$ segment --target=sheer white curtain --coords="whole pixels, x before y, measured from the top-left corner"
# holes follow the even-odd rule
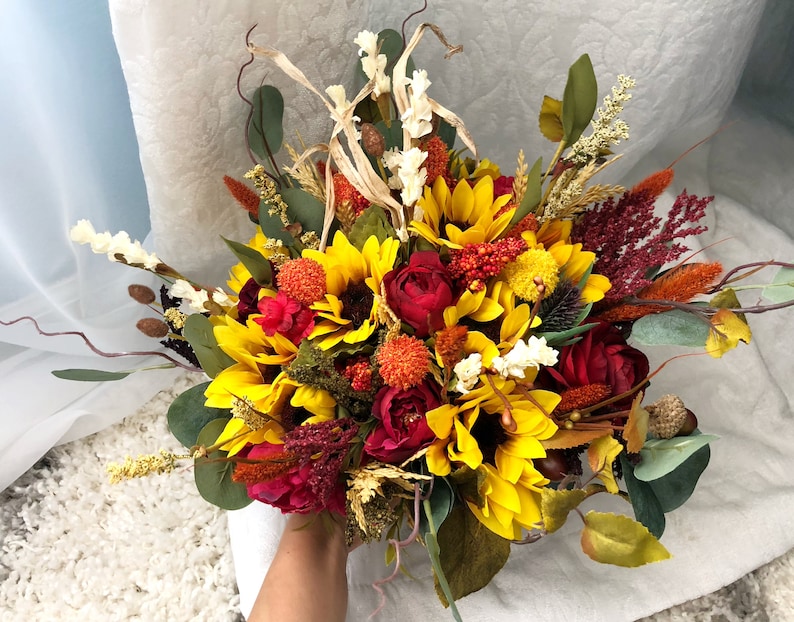
[[[63,3],[41,0],[9,0],[3,3],[0,21],[0,136],[0,211],[3,220],[0,229],[0,320],[9,321],[24,315],[36,317],[45,331],[82,330],[104,351],[148,350],[157,343],[136,334],[134,323],[141,310],[126,295],[126,284],[141,277],[69,242],[67,229],[80,218],[90,218],[99,229],[125,230],[141,240],[149,230],[148,205],[124,80],[111,32],[107,4],[102,0]],[[56,443],[90,433],[134,412],[168,378],[138,377],[118,385],[69,382],[52,377],[49,370],[76,367],[119,369],[136,366],[137,361],[94,358],[79,337],[39,337],[32,325],[26,322],[0,328],[0,426],[0,489],[4,488]]]

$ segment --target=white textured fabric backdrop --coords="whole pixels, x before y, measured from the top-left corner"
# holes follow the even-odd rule
[[[794,257],[791,208],[791,119],[778,103],[782,90],[790,88],[790,54],[791,4],[771,1],[751,63],[757,73],[745,80],[739,99],[734,96],[766,4],[757,0],[570,1],[563,4],[537,1],[471,2],[434,2],[422,19],[440,24],[451,41],[464,44],[465,53],[443,62],[438,44],[428,38],[416,55],[417,65],[429,69],[432,96],[462,115],[483,153],[509,169],[520,146],[530,155],[551,153],[536,131],[536,114],[543,93],[560,94],[568,65],[584,51],[590,54],[605,93],[617,72],[632,74],[639,83],[625,117],[632,127],[632,138],[622,149],[627,158],[609,173],[632,183],[646,172],[664,165],[728,117],[741,121],[677,167],[676,189],[716,194],[707,241],[731,238],[708,252],[729,265],[757,259]],[[516,552],[488,589],[464,599],[459,606],[466,620],[629,620],[715,589],[792,547],[794,500],[790,474],[794,468],[790,339],[786,333],[790,312],[756,319],[754,343],[719,361],[694,360],[671,365],[651,389],[652,397],[675,388],[700,416],[702,428],[723,437],[713,448],[712,464],[687,507],[670,515],[664,540],[675,559],[636,570],[602,567],[581,556],[575,520],[555,536]],[[246,219],[227,196],[220,179],[224,173],[239,175],[247,166],[240,130],[246,110],[233,91],[238,66],[247,59],[242,34],[258,21],[254,38],[284,50],[318,87],[351,80],[355,50],[351,40],[361,28],[395,27],[417,3],[320,0],[285,3],[216,1],[209,3],[110,0],[114,31],[127,82],[151,209],[152,229],[162,258],[202,278],[221,280],[226,257],[219,236],[242,237],[249,231]],[[250,608],[281,529],[278,514],[258,504],[229,517],[244,612]],[[417,584],[402,576],[388,587],[389,603],[381,619],[446,619],[427,582],[429,567],[415,551]],[[246,75],[249,88],[265,77],[282,88],[289,107],[286,127],[300,129],[306,141],[317,140],[330,127],[318,105],[271,67],[258,61]],[[385,572],[379,549],[356,550],[350,561],[351,620],[364,620],[377,601],[368,583]],[[657,363],[672,352],[654,352]]]

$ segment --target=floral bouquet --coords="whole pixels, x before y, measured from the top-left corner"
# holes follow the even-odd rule
[[[672,393],[646,404],[642,391],[657,374],[636,344],[699,347],[714,358],[752,337],[745,315],[792,305],[792,265],[770,260],[729,269],[696,258],[683,241],[706,230],[700,223],[711,200],[682,192],[662,218],[655,203],[674,178],[672,164],[629,189],[591,181],[617,158],[611,150],[629,135],[620,115],[635,81],[622,75],[598,109],[595,73],[586,54],[572,64],[561,100],[545,96],[540,109],[539,130],[557,147],[550,159],[529,164],[519,151],[514,176],[504,176],[497,165],[480,156],[461,119],[431,97],[427,72],[416,69],[410,55],[428,30],[453,54],[458,51],[435,25],[422,24],[408,42],[396,31],[362,32],[356,38],[365,85],[350,102],[341,84],[319,92],[280,51],[248,44],[252,57],[265,57],[323,101],[333,126],[327,143],[295,149],[284,142],[280,91],[266,84],[251,95],[245,142],[255,163],[243,181],[224,179],[232,195],[248,212],[256,230],[249,242],[226,241],[236,260],[225,289],[197,284],[122,234],[99,233],[85,220],[73,228],[71,238],[116,261],[156,273],[170,285],[160,290],[161,317],[140,320],[139,328],[175,352],[166,365],[202,369],[211,380],[180,394],[167,413],[172,432],[190,452],[143,456],[109,468],[113,480],[172,470],[179,460],[194,460],[197,489],[208,501],[231,510],[259,500],[289,513],[328,512],[346,516],[349,541],[387,539],[392,575],[375,583],[377,588],[398,574],[401,549],[415,541],[427,548],[440,600],[459,618],[454,601],[487,585],[517,545],[530,543],[559,529],[573,512],[582,521],[582,551],[597,562],[633,567],[670,557],[660,541],[667,514],[688,500],[709,460],[711,435],[702,434],[684,399]],[[583,509],[591,496],[614,495],[630,505],[634,517]],[[771,304],[743,307],[736,292],[759,287]],[[769,265],[780,269],[766,285],[734,285]],[[156,309],[155,293],[145,286],[131,286],[131,297]],[[73,379],[109,379],[87,369],[56,372]],[[292,163],[277,163],[283,147]]]

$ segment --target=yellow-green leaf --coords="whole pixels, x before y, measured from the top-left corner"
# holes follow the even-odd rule
[[[714,358],[720,358],[728,351],[737,347],[739,340],[749,344],[751,338],[751,331],[748,325],[739,316],[728,309],[720,309],[711,319],[712,328],[706,342],[706,352]]]
[[[670,553],[648,530],[644,525],[626,516],[590,511],[585,516],[585,527],[582,532],[581,541],[582,550],[594,561],[625,567],[637,567],[651,562],[662,561],[671,557]]]
[[[561,117],[564,131],[563,139],[567,145],[574,144],[591,122],[597,103],[597,82],[590,58],[587,54],[583,54],[570,68],[563,98]]]
[[[544,525],[545,530],[550,533],[556,531],[564,525],[567,519],[568,514],[574,509],[587,497],[587,493],[583,489],[565,490],[556,490],[549,488],[543,488],[541,491],[541,515]]]
[[[721,291],[712,298],[709,302],[709,307],[732,309],[737,309],[741,307],[741,303],[738,298],[734,289],[730,288],[726,288]],[[742,321],[746,322],[745,314],[736,314]]]
[[[591,442],[609,432],[612,429],[606,426],[601,430],[597,429],[581,430],[574,429],[568,430],[561,428],[549,439],[539,441],[545,449],[566,449],[580,446]]]
[[[615,459],[623,449],[622,445],[610,435],[605,435],[593,441],[588,448],[587,452],[589,464],[593,472],[605,485],[608,491],[613,494],[618,494],[619,488],[615,479],[612,466]]]
[[[630,453],[639,453],[646,440],[648,428],[649,413],[640,405],[643,397],[643,393],[639,392],[635,397],[632,403],[628,418],[623,433],[623,437],[626,441],[627,445],[627,451]]]
[[[539,128],[544,137],[553,142],[559,142],[563,136],[563,128],[561,115],[562,113],[562,101],[544,95],[539,117]]]

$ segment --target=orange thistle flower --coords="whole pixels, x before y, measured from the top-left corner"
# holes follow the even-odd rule
[[[260,200],[260,195],[243,183],[229,176],[224,176],[223,181],[230,193],[239,204],[255,218],[258,219]]]
[[[506,233],[505,237],[520,238],[525,231],[537,232],[539,229],[539,224],[537,218],[533,213],[529,213],[520,220]],[[513,207],[516,204],[510,203],[504,208]]]
[[[357,217],[366,209],[370,206],[370,202],[356,189],[344,175],[340,173],[333,174],[333,180],[335,204],[339,205],[344,202],[349,202]]]
[[[463,348],[467,339],[468,331],[467,326],[455,325],[446,328],[436,334],[435,345],[436,353],[441,359],[445,368],[453,368],[465,355]]]
[[[297,258],[285,262],[281,267],[276,277],[277,287],[286,294],[296,300],[308,306],[324,298],[327,291],[326,286],[326,273],[322,265],[313,259],[305,258]]]
[[[589,384],[583,386],[570,388],[560,393],[561,401],[555,409],[553,414],[564,414],[576,410],[586,408],[611,397],[611,390],[609,386],[604,384]]]
[[[705,293],[713,284],[716,279],[724,270],[719,262],[686,264],[671,270],[637,293],[638,298],[650,300],[669,300],[675,302],[689,302],[697,295]],[[649,314],[662,312],[670,309],[664,305],[643,305],[619,304],[598,315],[598,319],[610,322],[632,321]]]
[[[407,335],[402,335],[394,339],[386,342],[379,349],[376,356],[377,361],[380,366],[379,372],[385,383],[390,386],[405,389],[418,385],[429,371],[430,352],[421,340]]]

